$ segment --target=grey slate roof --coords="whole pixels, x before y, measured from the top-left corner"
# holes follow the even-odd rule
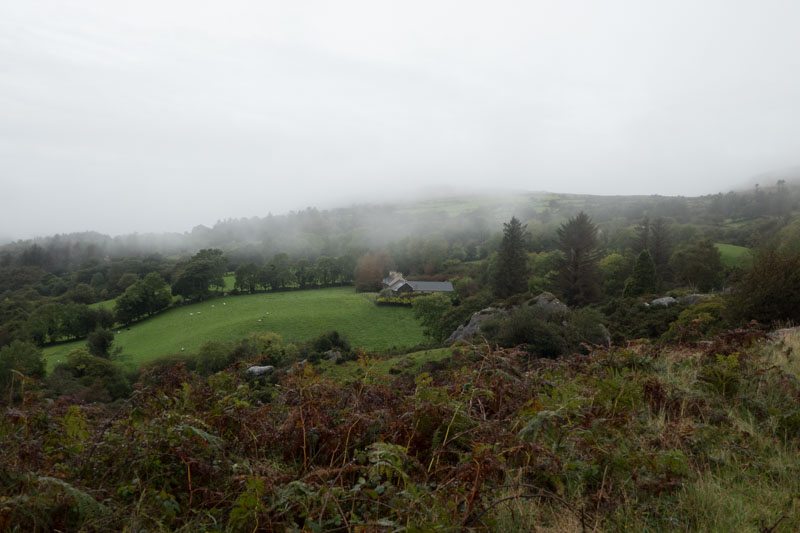
[[[444,282],[428,281],[405,281],[415,292],[450,292],[454,291],[452,283],[448,281]]]

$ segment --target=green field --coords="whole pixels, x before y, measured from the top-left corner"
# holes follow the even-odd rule
[[[89,307],[94,309],[103,308],[113,311],[115,306],[116,299],[110,299],[108,300],[100,301],[89,305]]]
[[[174,308],[157,316],[119,331],[115,339],[115,346],[120,346],[129,361],[138,364],[169,354],[194,351],[205,342],[213,340],[236,340],[255,332],[277,332],[287,341],[293,342],[307,340],[329,330],[337,330],[348,338],[354,347],[361,347],[369,351],[378,351],[393,347],[413,347],[424,340],[421,328],[409,308],[373,305],[371,295],[355,293],[351,287],[340,287],[314,290],[271,293],[219,298],[200,303]],[[50,368],[69,352],[84,345],[83,340],[46,347],[44,351]]]
[[[750,264],[752,258],[750,249],[745,247],[730,244],[716,243],[714,244],[720,252],[722,262],[725,267],[744,267]]]

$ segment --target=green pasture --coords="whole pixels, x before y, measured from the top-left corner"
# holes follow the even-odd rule
[[[424,340],[421,328],[409,308],[382,306],[375,306],[372,302],[373,295],[355,293],[350,286],[322,289],[259,294],[216,298],[203,302],[174,308],[156,316],[133,325],[129,329],[121,328],[115,339],[115,346],[122,346],[123,354],[128,361],[138,364],[169,354],[195,352],[203,342],[214,340],[236,340],[255,332],[277,332],[288,342],[304,341],[330,330],[337,330],[349,339],[353,346],[372,351],[415,346]],[[83,340],[46,347],[44,351],[50,368],[70,351],[83,346]]]
[[[714,244],[720,252],[723,265],[727,267],[744,267],[750,264],[752,258],[750,248],[730,244],[716,243]]]
[[[116,299],[110,299],[90,304],[89,307],[96,309],[103,308],[107,309],[110,311],[114,311]]]

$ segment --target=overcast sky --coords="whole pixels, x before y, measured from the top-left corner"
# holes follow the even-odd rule
[[[432,187],[454,191],[497,188],[609,194],[698,194],[727,190],[759,173],[800,164],[800,0],[463,1],[175,1],[21,1],[0,3],[0,239],[93,229],[106,233],[186,230],[224,218],[280,213],[310,205],[328,206],[356,201],[404,198],[411,191]]]

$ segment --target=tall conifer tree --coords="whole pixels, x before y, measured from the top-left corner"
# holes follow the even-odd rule
[[[643,250],[639,255],[635,264],[632,276],[630,282],[625,294],[633,296],[653,293],[656,289],[657,282],[655,265],[648,250]]]
[[[515,216],[508,223],[504,223],[503,239],[498,252],[497,261],[493,281],[493,288],[496,297],[505,298],[527,290],[527,279],[528,275],[527,256],[525,244],[525,228]]]
[[[600,273],[598,267],[599,256],[597,240],[598,228],[584,212],[580,212],[576,217],[571,218],[558,229],[559,247],[562,252],[563,256],[559,270],[559,283],[563,297],[571,305],[585,305],[594,301],[598,298],[600,291]]]
[[[669,260],[671,253],[671,244],[670,240],[669,229],[664,219],[660,217],[653,221],[650,228],[650,254],[656,269],[657,287],[659,289],[662,282],[669,279],[670,275],[669,268]]]

